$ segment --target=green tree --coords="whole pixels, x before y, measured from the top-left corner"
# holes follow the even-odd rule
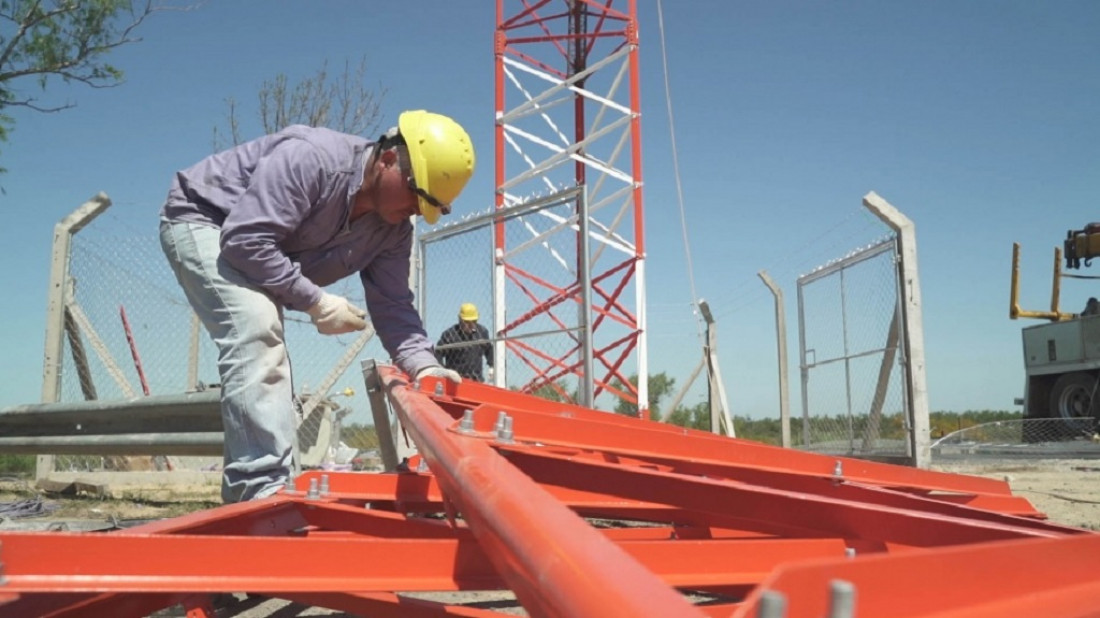
[[[113,49],[141,40],[133,35],[135,31],[152,13],[177,7],[158,6],[151,0],[0,0],[0,142],[6,141],[15,121],[9,114],[11,108],[21,107],[44,113],[55,113],[76,106],[72,101],[48,103],[39,99],[53,79],[84,84],[93,88],[109,88],[123,83],[123,71],[106,61],[106,57]]]
[[[734,423],[737,429],[737,437],[740,438],[778,446],[782,444],[782,425],[780,419],[776,418],[756,419],[745,417],[734,417]],[[794,431],[798,427],[792,427]]]
[[[696,429],[710,431],[710,406],[708,402],[704,401],[690,407],[679,406],[669,414],[666,421],[670,424],[692,429]]]
[[[379,441],[375,426],[371,425],[352,423],[342,428],[341,435],[341,439],[347,446],[361,450],[377,449],[379,445]]]
[[[577,388],[570,389],[568,383],[563,380],[551,384],[549,383],[540,385],[530,393],[534,396],[554,402],[573,403],[579,401],[579,396]]]
[[[660,418],[660,401],[671,392],[675,384],[675,378],[670,378],[665,371],[657,374],[653,374],[648,377],[648,395],[650,418]],[[615,404],[615,412],[627,416],[637,416],[637,405],[621,398]],[[613,382],[614,388],[624,392],[631,392],[636,390],[638,377],[635,373],[627,378],[635,388],[627,388],[618,380]]]

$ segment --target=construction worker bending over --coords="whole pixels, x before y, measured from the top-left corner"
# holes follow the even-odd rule
[[[444,367],[454,370],[463,377],[483,382],[482,363],[483,356],[488,365],[491,379],[493,363],[493,350],[487,329],[478,322],[479,317],[477,307],[471,303],[465,303],[460,306],[459,322],[444,331],[436,345],[436,352]]]
[[[283,330],[283,309],[306,312],[320,334],[333,335],[365,330],[366,311],[321,288],[357,272],[364,287],[367,310],[384,347],[399,368],[418,379],[430,374],[459,382],[459,374],[439,366],[408,287],[413,227],[410,217],[420,215],[430,224],[447,213],[474,171],[475,155],[468,133],[449,117],[420,110],[401,113],[398,124],[375,141],[322,128],[293,126],[208,157],[176,174],[160,216],[160,242],[184,293],[218,348],[224,440],[223,501],[234,502],[267,497],[282,488],[291,472],[296,423],[291,374]]]

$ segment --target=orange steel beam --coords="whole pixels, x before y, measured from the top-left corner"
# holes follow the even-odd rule
[[[661,423],[640,424],[627,417],[504,391],[487,385],[473,382],[463,382],[447,392],[458,409],[481,407],[488,398],[492,403],[487,410],[507,408],[518,423],[522,419],[524,434],[539,443],[570,445],[582,448],[589,446],[603,450],[648,450],[690,460],[708,459],[731,464],[743,463],[757,469],[807,474],[823,478],[833,477],[839,462],[844,479],[883,486],[978,494],[1011,495],[1007,483],[997,480],[883,464],[849,457],[824,455],[777,447]],[[478,427],[491,427],[496,416],[490,415],[481,420],[487,424]]]
[[[401,475],[328,474],[332,492],[350,504],[372,502],[375,506],[403,512],[425,512],[442,510],[443,498],[432,475],[409,473]],[[559,501],[585,516],[653,521],[673,520],[685,522],[685,510],[653,502],[632,499],[544,483],[542,487]],[[934,501],[909,494],[885,492],[851,483],[818,483],[818,489],[811,485],[814,481],[802,481],[795,477],[788,485],[810,493],[833,492],[837,494],[848,493],[850,500],[882,494],[878,499],[882,505],[917,505],[928,510],[949,514],[954,513],[979,519],[997,515],[974,509],[960,511],[949,505],[940,505],[941,496]],[[969,507],[1013,514],[1035,514],[1034,508],[1023,498],[1010,495],[1002,498],[986,496],[968,501]],[[393,496],[399,483],[413,478],[418,492],[402,490],[395,501]],[[347,512],[353,518],[346,526],[356,526],[355,519],[366,516],[358,506],[349,506]],[[299,477],[298,486],[308,487],[310,479],[319,479],[322,473],[313,471]],[[446,525],[438,521],[428,520],[419,525],[427,526],[429,531]],[[399,516],[371,510],[370,517],[392,516],[400,520]],[[314,512],[312,519],[316,522],[324,513]],[[1011,513],[1006,504],[1014,506],[1019,513]],[[752,484],[767,485],[765,478]],[[329,528],[342,528],[339,524],[332,523]]]
[[[540,615],[579,616],[599,616],[614,608],[623,615],[704,615],[624,552],[532,481],[481,440],[453,440],[450,418],[423,394],[408,387],[394,370],[381,369],[383,380],[392,404],[444,490],[457,507],[494,564],[525,607],[541,609]],[[429,388],[442,383],[429,379],[424,386]]]
[[[506,588],[505,579],[495,572],[487,556],[473,540],[369,539],[360,537],[276,538],[179,535],[91,534],[72,537],[48,533],[22,533],[5,538],[4,553],[14,566],[7,568],[5,587],[13,593],[61,592],[68,593],[105,592],[159,593],[166,592],[223,592],[246,591],[265,594],[292,592],[500,590]],[[759,584],[778,565],[792,561],[845,556],[845,544],[838,540],[638,540],[624,539],[615,544],[617,549],[667,586],[700,587]],[[80,575],[58,575],[55,570],[60,555],[71,573]],[[387,560],[363,560],[369,556],[386,556]],[[738,552],[730,552],[736,542]]]
[[[635,487],[610,484],[605,488],[590,485],[608,476],[633,471],[643,475],[653,471],[667,472],[675,479],[685,478],[685,488],[695,481],[705,479],[733,488],[746,488],[750,491],[757,487],[800,494],[810,494],[863,506],[918,510],[926,513],[1005,523],[1016,526],[1070,533],[1071,529],[1034,518],[1021,519],[1009,513],[992,512],[912,494],[848,482],[841,478],[822,479],[793,476],[764,475],[763,481],[729,477],[722,474],[723,468],[686,463],[675,465],[662,464],[651,459],[632,459],[616,456],[613,464],[607,463],[608,453],[588,453],[577,451],[558,451],[543,447],[533,448],[517,444],[497,447],[527,473],[550,485],[559,485],[611,495],[639,499]],[[643,487],[647,500],[675,505],[678,497],[684,494],[679,483],[675,483],[666,496],[657,488]],[[1015,498],[1025,513],[1036,513],[1033,507],[1022,498]],[[543,468],[553,469],[568,468],[557,476],[541,476]],[[571,476],[569,468],[591,468],[583,471],[592,478]],[[608,470],[608,475],[600,474],[598,470]],[[649,481],[638,480],[643,486]]]
[[[493,618],[501,615],[497,612],[437,602],[389,593],[328,594],[318,593],[296,593],[279,597],[308,606],[318,606],[343,611],[353,615],[375,618],[437,618],[451,616],[475,618]]]
[[[1079,529],[1001,514],[974,512],[975,517],[967,517],[968,509],[929,501],[935,510],[919,508],[919,498],[905,508],[868,501],[859,502],[817,494],[704,477],[691,477],[647,467],[579,460],[525,447],[508,447],[508,459],[537,481],[545,484],[564,485],[636,499],[643,495],[654,501],[670,503],[696,512],[737,513],[750,519],[799,527],[833,535],[885,541],[923,547],[1039,536],[1045,537],[1086,533]],[[940,513],[945,508],[955,509],[957,514]]]
[[[382,367],[383,385],[419,451],[409,466],[423,471],[385,474],[307,472],[273,498],[225,506],[107,534],[0,532],[0,616],[65,618],[89,616],[140,617],[179,603],[197,618],[211,615],[207,605],[214,592],[249,592],[371,616],[490,616],[498,612],[400,596],[397,591],[512,590],[530,615],[825,616],[854,588],[855,615],[963,617],[1090,614],[1100,590],[1090,579],[1100,561],[1100,537],[1089,531],[1050,523],[1001,482],[780,449],[566,405],[472,383],[454,385],[430,379],[413,388],[396,369]],[[787,613],[765,614],[761,606],[782,595]],[[678,590],[711,595],[705,606],[693,606]],[[581,518],[604,520],[602,529]]]
[[[961,512],[950,505],[966,505],[980,510],[961,511],[968,517],[983,518],[989,516],[985,511],[1035,517],[1040,515],[1026,499],[1018,496],[986,493],[973,494],[940,493],[935,496],[881,491],[877,488],[850,481],[821,483],[819,476],[802,476],[779,471],[758,469],[745,466],[726,469],[708,466],[697,461],[679,464],[678,470],[690,469],[698,474],[714,477],[720,476],[766,486],[783,486],[800,491],[845,493],[850,496],[864,494],[871,500],[870,496],[877,495],[881,505],[921,504],[924,508],[949,514]],[[380,501],[397,492],[398,500],[387,508],[407,512],[439,511],[443,498],[432,475],[353,475],[330,475],[332,491],[344,495],[352,501]],[[652,510],[656,519],[666,517],[670,507],[652,502],[612,497],[599,493],[551,485],[543,485],[555,498],[574,509],[591,516]],[[309,479],[320,479],[321,472],[309,472],[299,478],[298,487],[308,487]],[[670,460],[653,457],[650,461],[669,465]],[[612,452],[619,456],[627,454],[617,449]],[[939,507],[929,500],[948,504]]]

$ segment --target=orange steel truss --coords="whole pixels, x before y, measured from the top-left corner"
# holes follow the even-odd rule
[[[1100,592],[1100,536],[1085,530],[1053,524],[1000,481],[794,451],[545,400],[476,383],[449,384],[432,378],[415,385],[393,367],[379,368],[389,401],[418,452],[405,472],[378,474],[310,471],[275,496],[109,533],[0,532],[0,617],[140,616],[181,603],[193,617],[214,616],[208,600],[218,592],[249,592],[366,616],[494,616],[499,612],[403,595],[413,591],[511,590],[530,616],[966,616],[1094,616]]]
[[[570,207],[524,217],[520,227],[497,223],[494,230],[495,331],[504,341],[511,363],[499,365],[514,373],[506,382],[528,393],[551,388],[567,399],[573,395],[561,382],[575,378],[594,397],[605,391],[637,405],[641,417],[648,417],[647,348],[645,306],[645,264],[639,47],[636,0],[497,0],[494,38],[496,207],[500,209],[523,203],[532,195],[582,185],[586,195]],[[529,259],[528,249],[538,252],[542,259]],[[633,366],[638,385],[628,380]]]

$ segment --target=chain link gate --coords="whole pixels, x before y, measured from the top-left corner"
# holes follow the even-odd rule
[[[428,332],[436,338],[457,320],[459,305],[470,301],[480,309],[481,323],[489,329],[495,357],[495,384],[564,401],[579,401],[586,385],[580,381],[585,374],[585,313],[576,260],[579,238],[569,214],[583,194],[583,187],[562,190],[498,212],[484,213],[419,237],[420,309]],[[509,267],[501,270],[494,254],[493,234],[497,225],[505,226],[511,238],[526,235],[531,239],[510,250]],[[536,233],[531,226],[531,217],[549,217],[560,221],[557,233]],[[557,301],[546,304],[538,300],[548,292],[557,294]]]
[[[803,419],[792,427],[792,444],[818,452],[885,460],[907,460],[911,458],[912,410],[905,387],[906,355],[904,347],[901,287],[898,275],[898,248],[896,236],[870,245],[798,279],[798,310]]]
[[[56,402],[119,401],[188,393],[218,389],[217,352],[204,328],[199,324],[176,281],[159,246],[155,210],[137,227],[132,218],[116,216],[104,207],[73,228],[67,250],[53,259],[65,271],[63,295],[48,320],[64,321],[63,334],[56,356],[47,352],[46,375],[57,375]],[[293,367],[295,402],[299,423],[299,458],[303,466],[349,465],[354,454],[378,447],[359,371],[348,372],[359,356],[388,358],[372,331],[335,336],[319,336],[306,315],[287,310],[284,320],[285,342]],[[39,477],[76,472],[221,470],[220,438],[214,437],[190,449],[203,456],[162,456],[62,454],[40,460]],[[354,276],[326,288],[365,307],[362,289]],[[141,452],[142,435],[135,435],[133,452]],[[155,436],[158,427],[149,426],[149,436]],[[81,453],[91,453],[95,447],[83,447]]]

